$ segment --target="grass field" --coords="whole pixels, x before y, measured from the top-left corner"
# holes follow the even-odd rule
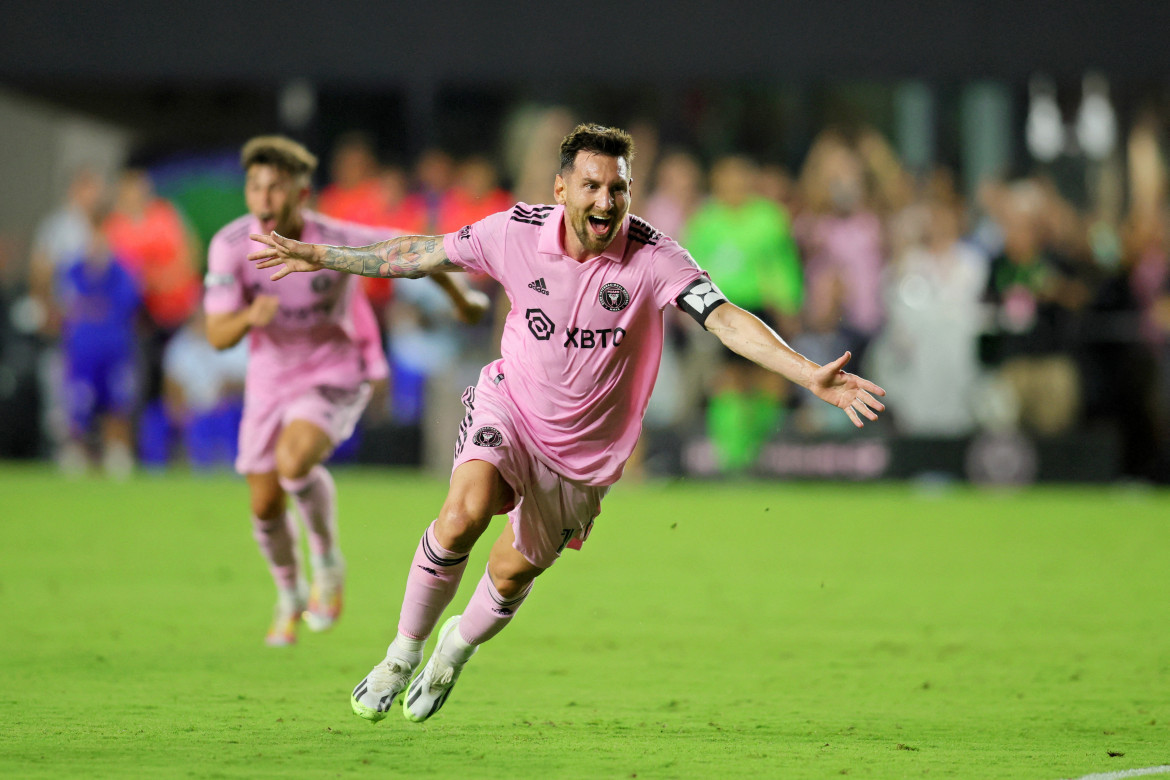
[[[268,649],[262,642],[273,600],[272,586],[249,533],[245,485],[231,476],[148,475],[120,485],[95,479],[66,482],[44,468],[0,464],[0,777],[443,777],[488,778],[858,777],[1063,778],[1170,764],[1170,494],[1124,489],[1039,489],[1025,493],[927,492],[900,485],[706,484],[618,485],[583,552],[571,552],[541,581],[512,626],[472,660],[444,712],[420,727],[393,715],[375,726],[349,713],[349,689],[380,659],[395,626],[406,568],[420,533],[442,502],[444,483],[409,473],[338,470],[343,542],[351,572],[345,618],[331,634],[305,634],[296,648]],[[454,609],[464,605],[485,563],[486,544],[472,560]]]

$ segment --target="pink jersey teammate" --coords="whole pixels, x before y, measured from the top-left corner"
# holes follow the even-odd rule
[[[554,563],[565,546],[588,535],[608,487],[618,479],[636,441],[661,357],[664,307],[678,305],[733,350],[843,409],[857,427],[883,409],[881,388],[844,370],[849,353],[821,367],[798,354],[758,319],[728,301],[682,247],[629,212],[633,143],[625,131],[582,124],[563,140],[554,191],[557,206],[521,204],[443,237],[404,237],[360,248],[311,245],[273,234],[255,237],[269,246],[248,256],[264,269],[284,264],[272,277],[327,268],[374,276],[416,276],[457,269],[486,272],[502,284],[512,303],[501,344],[502,358],[488,365],[464,397],[466,415],[458,434],[449,493],[437,519],[425,530],[408,574],[398,631],[383,660],[354,689],[350,704],[359,716],[380,721],[402,691],[405,717],[425,721],[443,706],[463,667],[482,644],[504,628],[528,595],[534,578]],[[487,570],[463,613],[445,622],[431,657],[416,677],[426,641],[456,591],[470,551],[494,514],[510,517],[490,553]]]
[[[275,617],[266,639],[271,646],[295,643],[297,625],[302,615],[312,630],[328,629],[340,615],[345,568],[338,546],[335,483],[321,462],[351,434],[371,394],[370,382],[386,381],[388,370],[377,322],[367,299],[348,274],[329,272],[278,285],[245,260],[255,246],[248,234],[273,230],[312,242],[365,244],[396,233],[332,220],[304,208],[317,159],[301,145],[284,137],[266,136],[252,139],[243,147],[241,161],[246,174],[245,195],[249,213],[223,227],[210,241],[205,301],[208,340],[219,349],[231,347],[248,334],[250,351],[236,470],[245,475],[250,489],[253,531],[279,590]],[[487,305],[481,293],[467,293],[444,275],[437,277],[465,319],[476,319]],[[307,588],[299,561],[298,526],[286,507],[286,494],[291,494],[306,525],[313,572],[313,588]]]

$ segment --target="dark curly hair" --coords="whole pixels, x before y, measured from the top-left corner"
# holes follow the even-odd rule
[[[625,130],[595,124],[580,124],[563,139],[560,148],[560,169],[563,174],[573,168],[578,152],[583,151],[591,152],[608,156],[624,158],[628,164],[632,164],[635,151],[633,139]]]

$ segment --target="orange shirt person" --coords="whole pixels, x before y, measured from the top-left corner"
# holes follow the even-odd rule
[[[151,320],[162,329],[173,330],[181,326],[195,310],[201,294],[200,279],[194,265],[190,233],[176,208],[167,201],[156,196],[146,172],[136,169],[127,169],[120,178],[114,209],[104,222],[103,229],[113,253],[122,259],[141,287],[144,305]]]

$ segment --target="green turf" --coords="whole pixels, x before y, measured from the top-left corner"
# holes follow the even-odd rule
[[[421,727],[397,715],[371,725],[350,714],[348,692],[381,656],[395,625],[405,570],[419,535],[442,501],[444,483],[408,473],[338,470],[344,543],[351,571],[346,617],[331,634],[304,635],[296,648],[268,649],[262,642],[274,595],[249,531],[244,483],[226,476],[143,476],[125,484],[62,480],[45,469],[0,464],[0,777],[460,777],[475,778],[866,777],[1060,778],[1170,764],[1170,500],[1165,492],[1112,489],[1043,489],[1020,494],[918,491],[909,486],[746,484],[621,485],[612,492],[585,551],[571,552],[540,582],[514,624],[474,659],[442,714]],[[473,557],[456,607],[464,604],[485,562],[483,549]]]

